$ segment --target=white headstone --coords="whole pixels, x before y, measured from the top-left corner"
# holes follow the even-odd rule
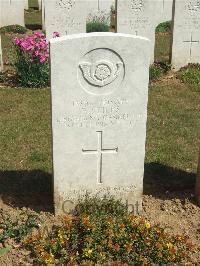
[[[188,1],[184,0],[176,0],[175,4],[174,23],[173,39],[172,54],[172,65],[176,70],[190,63],[200,63],[200,0],[192,0]]]
[[[121,33],[125,33],[137,35],[145,37],[151,40],[151,63],[153,63],[154,59],[155,34],[155,30],[159,23],[164,22],[166,19],[165,15],[167,6],[166,7],[167,0],[118,0],[117,5],[117,32]]]
[[[45,31],[45,11],[44,0],[42,0],[41,3],[41,8],[42,22],[42,30]]]
[[[163,22],[170,21],[172,20],[173,4],[173,0],[158,0],[161,1],[161,16],[159,20],[159,23]]]
[[[92,33],[90,34],[78,34],[50,40],[51,72],[52,110],[53,145],[54,187],[56,212],[60,212],[63,202],[67,210],[69,206],[68,203],[75,202],[79,197],[87,192],[103,194],[109,193],[126,200],[141,210],[145,148],[148,89],[150,53],[150,45],[148,39],[131,35],[110,33]]]
[[[115,6],[115,0],[88,0],[88,8],[89,12],[87,13],[92,14],[100,13],[104,14],[103,13],[108,15],[109,13],[110,15],[111,7],[111,6]]]
[[[29,1],[28,0],[24,0],[24,7],[27,11],[29,8]]]
[[[23,0],[0,0],[0,27],[11,25],[15,25],[17,24],[23,26],[25,25],[24,17],[25,1]]]
[[[3,71],[3,60],[2,49],[1,36],[0,34],[0,72]]]
[[[82,33],[86,32],[86,27],[87,1],[79,0],[44,0],[45,23],[45,27],[47,39],[49,39],[53,37],[53,32],[59,32],[61,36],[65,35],[78,33]]]
[[[38,0],[38,6],[39,10],[41,10],[42,4],[42,0]]]
[[[99,2],[99,8],[100,10],[105,12],[105,13],[109,14],[111,10],[111,6],[115,6],[115,0],[98,0]]]

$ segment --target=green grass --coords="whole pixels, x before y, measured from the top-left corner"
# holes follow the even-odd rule
[[[35,169],[42,169],[40,170],[51,172],[51,135],[50,124],[51,126],[50,117],[50,96],[49,89],[0,89],[0,126],[1,134],[0,138],[1,154],[0,170],[17,170],[24,169],[28,170]]]
[[[171,34],[169,33],[158,33],[156,34],[155,43],[155,61],[160,61],[169,62],[170,56],[170,52],[171,38]]]
[[[4,63],[7,63],[13,60],[11,58],[13,54],[12,52],[13,44],[12,42],[14,38],[14,36],[17,36],[13,34],[3,34],[1,35],[2,43],[2,49],[3,59]]]
[[[198,151],[200,144],[200,136],[199,134],[200,130],[199,93],[191,90],[184,84],[172,84],[164,86],[156,85],[151,85],[149,93],[149,97],[148,120],[147,129],[146,162],[156,162],[163,165],[167,165],[171,167],[191,172],[196,172]]]
[[[154,162],[187,171],[195,172],[199,145],[200,120],[199,103],[199,96],[198,92],[192,91],[186,86],[182,84],[175,84],[170,86],[152,85],[149,91],[149,99],[146,154],[146,163]],[[37,89],[1,88],[0,93],[0,128],[1,132],[0,141],[1,153],[0,170],[32,170],[37,169],[51,173],[51,157],[50,102],[50,89]]]

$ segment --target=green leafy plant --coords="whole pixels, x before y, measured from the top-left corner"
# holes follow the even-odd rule
[[[16,78],[19,86],[26,87],[44,87],[49,85],[49,60],[48,62],[49,54],[49,50],[47,41],[44,34],[40,32],[33,32],[35,33],[31,36],[28,35],[22,38],[14,38],[14,42],[16,53],[16,59],[14,65],[16,72]]]
[[[11,217],[9,214],[5,213],[0,213],[0,221],[1,219],[0,228],[0,232],[1,230],[0,237],[0,243],[4,243],[8,238],[11,238],[19,242],[24,239],[24,237],[31,233],[33,229],[34,228],[38,228],[38,220],[39,220],[37,216],[31,213],[26,213],[22,211],[21,211],[19,215],[15,217]],[[4,251],[3,249],[2,252]]]
[[[6,78],[5,79],[5,75],[3,71],[2,73],[0,70],[0,82],[4,82]]]
[[[41,265],[111,265],[183,265],[189,261],[189,255],[191,250],[196,248],[193,244],[188,241],[186,237],[182,236],[171,236],[165,233],[164,229],[158,226],[152,226],[148,221],[143,218],[127,212],[126,206],[112,198],[104,197],[103,200],[96,198],[87,198],[78,203],[78,207],[75,213],[66,215],[60,217],[59,225],[53,227],[47,236],[36,233],[29,236],[24,240],[24,247],[32,251],[35,258],[35,263]],[[117,207],[117,212],[112,211]]]
[[[24,27],[20,25],[7,25],[9,26],[5,26],[0,29],[0,33],[14,33],[25,34],[27,32],[27,28]]]
[[[87,33],[96,32],[108,32],[109,30],[109,26],[105,23],[104,23],[97,21],[91,21],[93,22],[88,22],[87,25]]]
[[[98,15],[100,16],[90,16],[88,19],[86,27],[86,31],[87,33],[94,32],[108,32],[109,30],[109,24],[107,16],[103,14]]]
[[[150,78],[150,81],[156,80],[160,78],[161,76],[165,74],[171,69],[171,65],[165,62],[156,62],[150,66],[149,74]]]
[[[200,89],[200,64],[188,64],[188,65],[180,69],[177,73],[177,77],[183,82],[187,84],[193,85],[197,85]]]
[[[0,248],[0,256],[1,256],[8,253],[9,252],[11,248],[10,247],[6,247],[4,248]]]
[[[161,33],[167,32],[171,32],[172,26],[172,21],[165,21],[167,22],[163,22],[159,24],[156,28],[156,32],[163,32]]]

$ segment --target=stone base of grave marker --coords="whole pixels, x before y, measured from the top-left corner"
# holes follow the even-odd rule
[[[55,209],[56,213],[68,211],[78,199],[86,194],[103,196],[105,194],[113,195],[127,202],[130,210],[136,213],[141,212],[142,203],[143,181],[145,149],[147,108],[150,54],[150,44],[148,39],[126,34],[102,33],[92,33],[67,36],[50,40],[51,73],[52,110],[53,150],[54,188]]]

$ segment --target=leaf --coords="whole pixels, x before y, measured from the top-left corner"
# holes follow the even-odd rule
[[[11,247],[4,247],[6,248],[1,248],[0,251],[0,256],[1,256],[7,253],[11,250]]]

